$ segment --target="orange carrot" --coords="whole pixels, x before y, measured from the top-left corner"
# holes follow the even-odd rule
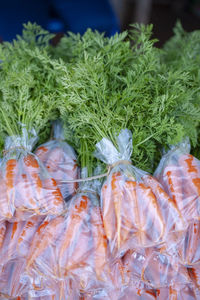
[[[189,154],[185,155],[180,156],[179,161],[180,167],[181,165],[182,174],[184,181],[185,210],[187,211],[187,219],[195,218],[199,218],[200,219],[200,170],[200,164],[198,160],[196,158]]]
[[[42,197],[42,182],[39,173],[39,164],[37,160],[34,156],[29,154],[30,155],[25,156],[24,159],[24,167],[25,173],[29,174],[31,181],[32,179],[31,185],[32,187],[35,191],[36,195],[36,199],[38,206],[39,209],[41,205],[42,207],[42,201],[41,203]]]
[[[131,241],[128,239],[133,239],[133,238],[136,233],[136,227],[138,223],[139,225],[139,219],[138,202],[136,194],[136,182],[134,181],[126,181],[124,184],[124,200],[122,204],[123,221],[122,219],[123,225],[121,239],[123,244],[128,243],[126,242]]]
[[[197,289],[200,290],[200,265],[196,265],[198,266],[193,266],[192,268],[188,268],[188,272],[192,281]]]
[[[32,241],[37,230],[43,220],[43,218],[39,216],[32,216],[25,224],[23,229],[18,239],[16,249],[20,256],[25,257],[27,255],[31,245]]]
[[[167,229],[167,233],[171,231],[182,231],[186,226],[182,215],[177,205],[168,195],[163,189],[160,183],[153,177],[149,175],[145,175],[143,178],[145,185],[151,188],[153,192],[157,199],[159,207],[161,211],[162,217],[165,222]]]
[[[110,186],[106,183],[102,186],[101,194],[102,210],[103,222],[106,235],[110,243],[115,240],[115,238],[117,227],[117,222],[115,213],[115,209],[113,201],[112,190]]]
[[[94,256],[95,272],[98,280],[102,280],[105,276],[105,271],[109,272],[108,263],[108,245],[107,240],[104,229],[102,220],[101,213],[98,203],[95,204],[94,201],[93,203],[90,214],[91,218],[91,225],[94,247],[93,252],[94,250]]]
[[[117,223],[117,234],[116,238],[117,242],[117,250],[120,250],[121,244],[121,238],[122,220],[121,211],[122,201],[124,201],[123,192],[123,187],[120,186],[120,183],[123,182],[122,174],[118,173],[113,173],[112,175],[111,182],[112,196],[112,200],[114,204],[115,212]]]
[[[47,207],[47,211],[49,214],[56,215],[61,214],[64,208],[64,203],[63,198],[55,180],[51,177],[49,178],[43,179],[42,184],[43,182],[43,189],[44,195],[43,193],[43,198],[46,202],[45,206]]]
[[[177,161],[175,160],[173,160],[173,164],[167,166],[164,170],[163,176],[164,186],[167,187],[167,190],[166,190],[171,198],[178,207],[181,213],[182,213],[184,209],[183,192],[183,180],[181,172],[181,169]]]
[[[61,233],[56,231],[60,224],[62,225],[64,221],[64,217],[62,216],[58,216],[53,219],[49,220],[45,220],[39,227],[36,232],[31,245],[28,256],[27,257],[27,269],[31,268],[30,267],[34,262],[45,250],[48,246],[54,242],[57,236],[57,235]]]
[[[137,196],[139,204],[138,203],[138,208],[140,219],[140,223],[138,227],[139,233],[139,241],[138,241],[141,246],[145,246],[157,243],[161,241],[164,234],[165,228],[165,227],[161,214],[157,201],[157,200],[151,189],[147,187],[142,183],[138,183],[136,189]]]
[[[4,239],[6,231],[6,222],[0,222],[0,249],[1,249]]]
[[[17,162],[15,159],[11,159],[6,162],[6,164],[5,177],[7,194],[8,208],[8,212],[6,217],[8,217],[9,218],[12,214],[12,217],[14,213],[15,201],[16,194],[15,193],[15,177],[17,174],[16,169],[17,171]]]
[[[87,196],[81,195],[83,196],[79,196],[72,202],[71,203],[69,209],[69,214],[67,217],[67,223],[59,250],[59,254],[58,257],[61,276],[63,276],[63,271],[66,272],[70,264],[69,258],[70,254],[73,259],[74,255],[73,251],[75,243],[78,243],[77,237],[80,233],[83,222],[85,222],[87,217],[89,205],[89,200]],[[82,245],[78,244],[78,246],[81,252],[81,247],[85,247],[85,244]]]
[[[9,196],[7,192],[7,186],[6,181],[3,176],[5,176],[1,174],[0,177],[1,178],[0,181],[0,218],[4,220],[5,219],[11,219],[14,213],[14,206],[13,208],[10,202]]]

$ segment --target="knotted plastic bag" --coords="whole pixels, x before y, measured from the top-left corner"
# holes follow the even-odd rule
[[[56,120],[53,124],[53,139],[38,147],[35,152],[37,156],[47,169],[50,175],[55,179],[64,199],[69,200],[74,194],[78,186],[76,182],[69,183],[71,182],[64,183],[63,181],[72,180],[76,180],[78,177],[78,173],[77,158],[75,153],[73,149],[69,144],[64,141],[64,135],[63,130],[62,123]]]
[[[188,221],[192,220],[193,218],[200,219],[200,161],[193,156],[189,154],[190,150],[190,144],[187,139],[175,146],[172,146],[168,152],[164,154],[156,170],[154,175],[160,182],[173,201],[178,207],[182,214],[184,218]]]
[[[6,219],[10,221],[16,221],[27,220],[30,216],[37,215],[59,215],[63,210],[64,206],[63,198],[55,180],[49,174],[47,170],[36,155],[31,152],[37,140],[37,136],[34,130],[28,132],[25,127],[23,127],[21,136],[11,136],[6,138],[5,145],[4,156],[1,162],[0,169],[0,219]]]
[[[167,239],[171,239],[172,243],[179,239],[178,233],[182,232],[185,227],[181,214],[176,205],[164,191],[162,187],[157,180],[147,173],[135,167],[131,164],[132,144],[132,135],[130,131],[126,129],[121,131],[119,135],[116,139],[116,147],[110,140],[103,138],[96,146],[95,156],[108,165],[111,170],[101,190],[101,204],[104,227],[111,251],[113,255],[117,254],[122,255],[128,249],[148,247],[156,245],[163,242]]]

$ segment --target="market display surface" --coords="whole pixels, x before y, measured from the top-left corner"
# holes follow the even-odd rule
[[[22,34],[11,43],[0,44],[0,272],[0,299],[23,300],[104,300],[200,300],[200,104],[200,71],[200,31],[186,33],[178,23],[174,30],[174,36],[160,49],[156,48],[155,41],[151,39],[152,26],[134,25],[129,33],[125,32],[108,38],[101,34],[89,30],[82,36],[70,33],[64,36],[55,47],[51,42],[53,35],[34,24],[27,23]]]

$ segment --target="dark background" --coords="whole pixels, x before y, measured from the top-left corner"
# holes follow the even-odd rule
[[[110,37],[115,33],[129,28],[129,24],[136,22],[147,24],[151,22],[154,26],[154,37],[160,39],[156,46],[162,46],[165,41],[173,34],[172,30],[177,20],[180,20],[185,30],[190,31],[200,28],[200,0],[28,0],[0,0],[0,41],[11,41],[16,35],[21,33],[22,29],[22,23],[30,22],[36,22],[51,31],[58,33],[70,31],[83,34],[88,27],[104,32]]]

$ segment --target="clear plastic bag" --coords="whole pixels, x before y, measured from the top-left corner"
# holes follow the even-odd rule
[[[36,281],[42,286],[46,286],[41,282],[46,278],[53,280],[64,280],[71,277],[76,283],[76,289],[82,292],[88,292],[100,289],[105,285],[110,284],[112,275],[110,269],[109,258],[109,250],[103,227],[98,197],[98,193],[101,183],[97,180],[90,182],[86,182],[80,185],[79,190],[69,203],[67,213],[54,218],[47,217],[36,233],[31,245],[27,261],[27,273],[32,281]]]
[[[166,191],[178,207],[182,214],[184,218],[188,221],[192,220],[193,218],[200,219],[200,161],[193,156],[189,154],[190,150],[190,145],[188,140],[186,140],[176,146],[172,146],[170,150],[165,154],[163,156],[156,170],[154,175],[161,183]]]
[[[32,242],[32,240],[38,228],[44,219],[44,217],[40,216],[32,216],[28,221],[14,222],[10,223],[6,221],[6,225],[4,237],[3,241],[2,246],[0,249],[0,268],[5,265],[5,264],[11,260],[14,260],[19,258],[23,258],[25,259],[29,251],[30,246]]]
[[[131,250],[128,251],[123,258],[124,268],[125,266],[126,271],[130,278],[129,282],[133,284],[136,281],[141,281],[148,286],[154,289],[159,289],[157,288],[168,286],[174,283],[185,284],[191,282],[191,280],[188,273],[187,268],[179,264],[176,257],[171,257],[162,253],[158,248],[147,248],[138,252]]]
[[[138,169],[132,165],[130,160],[132,152],[132,135],[130,131],[126,129],[121,131],[119,135],[116,139],[116,148],[110,140],[103,138],[96,146],[95,156],[111,167],[113,167],[103,186],[101,192],[101,206],[102,210],[104,227],[109,243],[112,254],[117,255],[123,255],[126,250],[130,249],[147,247],[156,245],[163,242],[167,239],[170,239],[172,243],[177,241],[180,237],[178,233],[182,233],[186,226],[180,212],[155,178],[143,171]]]
[[[6,230],[2,246],[0,249],[0,291],[5,294],[9,297],[16,297],[20,296],[26,292],[29,288],[29,279],[26,275],[25,269],[26,265],[26,259],[32,240],[37,229],[41,223],[44,217],[38,216],[33,216],[28,221],[14,222],[12,223],[6,222]]]
[[[55,179],[64,199],[68,200],[74,195],[76,190],[78,186],[76,182],[72,183],[63,183],[63,181],[71,180],[75,180],[78,178],[79,172],[77,164],[77,158],[73,148],[64,141],[64,137],[62,123],[56,120],[53,124],[53,139],[40,146],[36,149],[35,153],[39,158],[47,169],[50,175]]]
[[[25,268],[26,264],[25,259],[21,258],[17,258],[19,259],[10,260],[4,265],[1,271],[0,276],[0,291],[3,295],[9,299],[19,297],[27,292],[29,288],[29,278],[24,276]]]
[[[188,227],[183,239],[176,245],[174,253],[178,255],[180,263],[184,265],[189,267],[200,263],[200,222],[199,220],[192,220],[188,225]]]
[[[36,155],[34,155],[31,151],[37,140],[37,136],[34,130],[28,132],[24,126],[22,136],[15,136],[7,137],[5,144],[4,156],[1,162],[0,169],[0,218],[6,219],[10,221],[17,221],[26,220],[33,215],[55,215],[59,214],[63,211],[64,205],[63,198],[55,180],[51,177]]]
[[[162,288],[157,291],[157,300],[198,300],[200,296],[195,290],[192,285],[188,285],[190,284],[186,285],[173,285],[168,287]]]
[[[156,290],[152,289],[149,288],[145,286],[142,288],[138,288],[133,285],[134,286],[129,286],[122,290],[119,296],[118,300],[152,300],[156,300],[157,299],[157,295]]]

